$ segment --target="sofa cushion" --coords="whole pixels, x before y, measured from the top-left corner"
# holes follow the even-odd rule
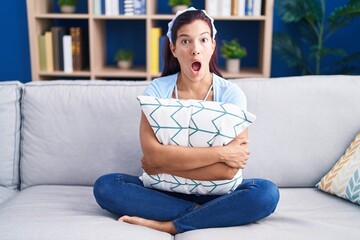
[[[193,231],[191,231],[176,235],[175,240],[197,240],[201,239],[212,240],[226,239],[227,240],[267,240],[271,239],[282,240],[300,240],[309,239],[320,240],[358,239],[360,235],[360,210],[359,206],[339,198],[337,198],[313,188],[280,188],[280,194],[281,198],[275,212],[269,217],[255,223],[243,226],[224,228],[216,228]]]
[[[10,197],[13,197],[16,192],[18,192],[17,190],[13,190],[2,186],[0,186],[0,207],[8,200],[12,198]]]
[[[23,190],[4,206],[0,210],[0,230],[1,240],[21,240],[25,239],[48,240],[71,240],[86,239],[103,240],[112,239],[141,240],[145,239],[158,240],[172,240],[171,235],[143,227],[132,225],[122,222],[117,222],[117,216],[112,215],[99,207],[93,196],[93,191],[92,187],[80,186],[48,186],[47,185],[30,187]]]
[[[41,184],[92,185],[99,176],[112,172],[122,172],[137,175],[141,174],[140,160],[141,152],[138,134],[140,119],[140,109],[136,96],[141,95],[149,82],[64,81],[42,82],[32,82],[25,85],[22,107],[23,118],[22,139],[21,184],[22,188]]]
[[[17,189],[19,186],[19,155],[20,133],[20,104],[22,85],[19,81],[10,81],[8,82],[0,82],[0,185],[12,189]]]
[[[197,147],[223,146],[231,141],[255,120],[255,115],[244,110],[233,104],[209,101],[166,99],[148,96],[138,96],[142,110],[160,143],[167,145],[173,145]],[[210,181],[200,181],[181,177],[169,174],[162,174],[150,175],[144,172],[142,176],[142,180],[145,186],[162,190],[178,192],[188,194],[216,194],[214,195],[226,194],[236,189],[242,183],[242,170],[240,169],[232,180]]]
[[[336,163],[332,168],[321,180],[316,186],[321,190],[337,196],[343,198],[360,205],[360,133],[358,133],[354,140],[349,146],[344,154]]]
[[[346,148],[353,139],[355,134],[360,132],[360,96],[359,92],[360,86],[360,76],[338,76],[310,76],[264,79],[244,79],[235,81],[242,89],[248,98],[248,110],[256,115],[257,119],[249,130],[249,146],[251,153],[246,167],[243,172],[244,178],[255,177],[268,178],[281,187],[313,187],[329,170],[341,156]]]

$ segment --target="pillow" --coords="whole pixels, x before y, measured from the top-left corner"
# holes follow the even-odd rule
[[[360,205],[360,133],[358,133],[356,137],[347,149],[345,153],[337,162],[332,168],[321,180],[316,186],[321,190],[345,199]]]
[[[233,104],[209,101],[189,100],[165,99],[148,96],[138,96],[141,107],[159,142],[163,144],[197,147],[206,147],[226,145],[253,122],[256,116],[244,110]],[[145,187],[188,194],[200,194],[205,195],[209,194],[216,195],[225,194],[235,190],[242,181],[242,171],[240,169],[232,180],[209,181],[200,181],[167,174],[148,175],[145,171],[141,178]]]

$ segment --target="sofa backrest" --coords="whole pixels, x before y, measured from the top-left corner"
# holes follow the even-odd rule
[[[19,186],[19,152],[20,130],[20,103],[22,87],[23,85],[17,81],[10,81],[6,82],[0,82],[0,186],[10,189],[17,189]]]
[[[251,152],[247,167],[244,171],[244,177],[259,177],[271,179],[282,187],[303,187],[314,186],[342,155],[360,130],[360,76],[305,76],[301,77],[275,78],[268,80],[261,79],[241,80],[236,81],[248,97],[248,110],[257,115],[257,120],[249,128],[249,144]]]
[[[111,82],[101,81],[42,81],[25,84],[22,106],[23,119],[22,123],[21,174],[21,188],[42,184],[83,185],[92,185],[97,178],[103,174],[113,172],[123,172],[140,175],[141,171],[140,163],[141,153],[139,138],[140,108],[136,96],[142,94],[148,82],[131,82],[133,83],[115,81]]]
[[[138,131],[140,118],[140,108],[136,96],[141,95],[149,82],[89,81],[62,81],[46,82],[42,81],[25,84],[22,105],[21,184],[22,188],[42,184],[92,185],[100,175],[112,172],[122,172],[137,175],[141,174],[140,158],[141,154]],[[303,187],[314,186],[341,156],[360,129],[360,76],[308,76],[267,79],[248,79],[234,80],[244,91],[248,99],[248,110],[256,115],[257,119],[249,129],[249,135],[251,155],[244,173],[244,178],[257,177],[270,179],[282,187]]]

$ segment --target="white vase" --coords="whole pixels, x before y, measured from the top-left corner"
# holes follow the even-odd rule
[[[61,6],[60,9],[61,12],[64,13],[71,14],[69,13],[74,13],[76,8],[74,7],[76,6],[68,6],[64,5],[66,6]]]
[[[132,65],[132,61],[121,60],[117,62],[117,66],[122,69],[129,69]]]
[[[172,10],[175,15],[177,12],[178,11],[182,11],[188,8],[188,6],[186,5],[176,5],[178,6],[173,6]]]
[[[227,59],[226,62],[226,71],[229,73],[239,73],[240,69],[240,59]]]

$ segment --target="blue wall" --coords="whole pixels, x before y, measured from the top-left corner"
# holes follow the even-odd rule
[[[11,80],[19,80],[23,82],[27,82],[31,80],[29,41],[28,37],[27,22],[26,5],[24,0],[1,0],[0,3],[0,30],[1,34],[0,41],[0,81]],[[338,32],[329,39],[328,44],[335,47],[343,48],[349,53],[360,51],[360,19],[357,19],[346,27]],[[276,53],[273,53],[272,58],[272,62],[271,75],[274,77],[298,75],[298,72],[288,68],[286,65]],[[274,24],[273,28],[274,32],[291,31],[291,25],[287,25],[281,22],[275,10],[274,17]],[[339,0],[335,1],[326,1],[327,7],[326,11],[329,13],[336,7],[344,4],[349,0]],[[357,66],[360,70],[360,61]],[[327,61],[331,62],[331,58]]]

